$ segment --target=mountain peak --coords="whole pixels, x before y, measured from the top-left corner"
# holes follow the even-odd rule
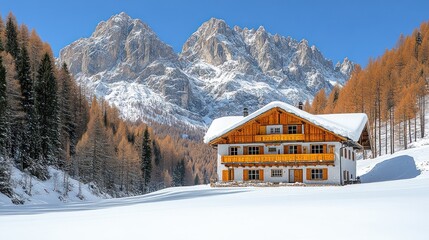
[[[354,66],[353,62],[352,62],[347,58],[349,57],[345,57],[342,63],[338,62],[335,67],[335,71],[338,71],[347,76],[350,76],[353,70],[354,70]]]
[[[200,28],[196,31],[198,32],[209,33],[216,33],[225,34],[229,31],[231,30],[224,20],[215,18],[212,17],[212,18],[202,24]]]
[[[257,32],[266,32],[265,28],[263,27],[265,26],[259,26],[259,29],[258,27]]]
[[[97,29],[90,38],[81,39],[64,48],[60,53],[60,63],[66,62],[78,81],[94,91],[97,96],[103,97],[120,108],[123,116],[131,120],[146,119],[169,122],[185,122],[201,126],[210,122],[215,117],[238,114],[237,109],[241,109],[245,106],[250,106],[254,109],[274,100],[279,100],[292,103],[312,98],[323,87],[329,92],[334,82],[342,83],[349,77],[348,73],[352,64],[347,58],[335,68],[314,46],[310,47],[307,40],[296,41],[290,37],[269,34],[263,26],[256,29],[241,28],[236,25],[233,29],[222,19],[212,18],[202,24],[187,40],[183,46],[180,58],[169,46],[162,42],[148,26],[138,19],[134,19],[122,12],[97,25]]]
[[[108,21],[112,19],[113,20],[130,20],[132,19],[127,13],[123,12],[120,13],[112,16]]]

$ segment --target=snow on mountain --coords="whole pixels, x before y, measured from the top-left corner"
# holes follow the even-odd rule
[[[429,171],[429,145],[399,152],[392,156],[358,161],[358,168],[364,183],[339,187],[333,186],[246,187],[226,187],[214,188],[204,185],[189,187],[170,188],[142,196],[100,200],[95,202],[77,203],[70,203],[58,205],[28,205],[18,206],[0,204],[0,231],[3,239],[76,239],[78,233],[79,239],[142,239],[142,234],[149,239],[267,239],[276,238],[280,235],[286,239],[388,239],[427,239],[426,221],[429,210]],[[414,166],[418,171],[418,175],[401,174],[398,168],[408,172]],[[388,179],[382,178],[391,171],[396,172],[396,177]]]
[[[195,113],[202,103],[192,97],[193,84],[182,70],[178,57],[171,47],[162,42],[146,24],[137,19],[131,19],[125,12],[111,17],[108,21],[99,23],[94,33],[88,38],[83,38],[78,40],[61,50],[59,62],[67,64],[77,81],[96,95],[105,99],[118,107],[123,115],[130,120],[147,119],[158,121],[167,120],[171,125],[176,121],[183,122],[183,118],[192,123],[201,123],[201,117]]]
[[[310,46],[306,40],[299,41],[283,36],[270,34],[262,26],[256,30],[236,27],[231,28],[222,20],[213,18],[206,22],[186,41],[180,54],[176,54],[171,47],[161,41],[149,27],[138,19],[133,19],[123,12],[99,24],[91,37],[77,40],[60,51],[59,62],[68,64],[77,81],[87,87],[90,91],[116,105],[124,116],[130,120],[147,119],[170,124],[180,122],[202,127],[207,126],[215,117],[238,114],[246,106],[252,111],[272,101],[279,100],[293,104],[313,97],[322,87],[329,91],[334,84],[342,84],[349,78],[354,64],[346,58],[343,63],[339,63],[334,67],[331,61],[324,58],[321,52],[314,46]]]

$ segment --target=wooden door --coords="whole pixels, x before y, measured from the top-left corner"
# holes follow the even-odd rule
[[[233,181],[234,179],[234,168],[233,168],[226,170],[222,170],[222,181],[224,182],[229,181]]]
[[[301,169],[295,169],[294,172],[294,182],[303,182],[303,170]]]
[[[301,169],[290,169],[289,172],[289,183],[302,182],[303,182],[303,170]]]
[[[222,170],[222,181],[224,182],[229,181],[229,170]]]
[[[229,169],[229,173],[228,174],[229,176],[229,180],[232,181],[234,180],[234,168],[230,168],[232,169]]]

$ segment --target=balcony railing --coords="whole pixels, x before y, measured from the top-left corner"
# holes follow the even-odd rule
[[[265,142],[284,141],[303,141],[304,139],[304,134],[269,134],[267,135],[256,135],[255,138],[255,142]]]
[[[253,155],[236,155],[222,156],[221,162],[225,164],[226,163],[232,163],[237,164],[244,163],[248,164],[257,163],[273,164],[278,163],[303,164],[308,163],[333,164],[335,157],[333,153],[326,153],[324,154],[275,154]]]

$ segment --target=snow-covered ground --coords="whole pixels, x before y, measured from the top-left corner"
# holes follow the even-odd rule
[[[162,239],[329,239],[428,239],[427,224],[429,213],[429,146],[422,146],[371,160],[362,160],[358,162],[358,169],[364,183],[358,185],[309,187],[213,188],[205,186],[170,188],[142,196],[117,199],[108,199],[85,202],[66,203],[34,204],[17,206],[0,201],[0,239]]]
[[[30,177],[30,175],[22,172],[16,168],[12,166],[11,186],[16,196],[16,198],[28,205],[59,205],[70,202],[94,201],[106,198],[110,198],[110,196],[101,193],[94,185],[86,184],[80,184],[80,187],[78,181],[69,177],[65,177],[62,171],[49,167],[50,179],[46,181],[41,181],[34,177]],[[11,199],[0,192],[0,215],[2,212],[4,206],[12,205]]]

